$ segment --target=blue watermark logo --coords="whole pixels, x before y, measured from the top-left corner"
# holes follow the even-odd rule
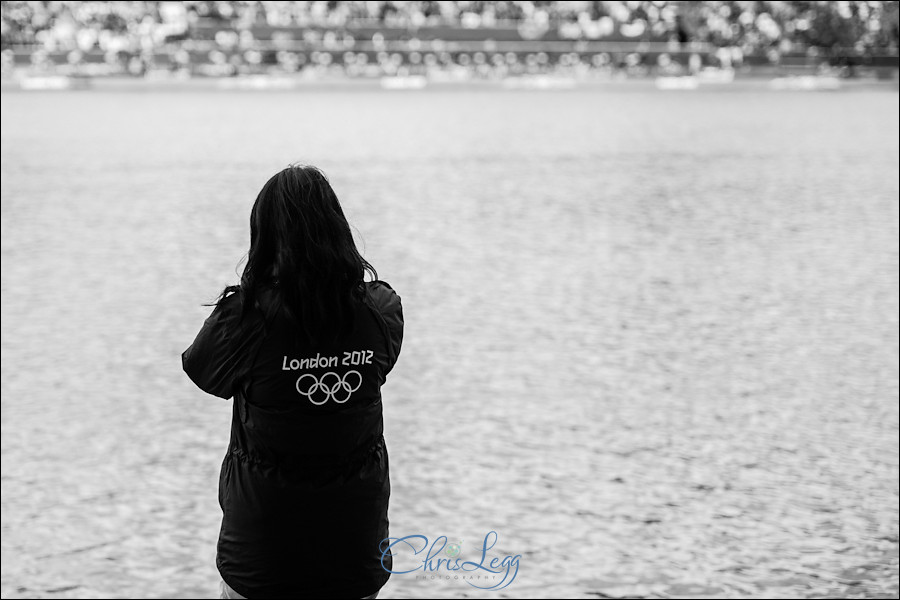
[[[520,555],[497,556],[488,553],[496,544],[499,537],[496,531],[490,531],[485,537],[476,560],[465,560],[461,559],[462,549],[462,540],[450,542],[446,536],[440,535],[432,541],[425,535],[416,534],[398,538],[390,537],[381,541],[381,562],[383,569],[394,575],[415,573],[419,576],[424,575],[428,578],[461,579],[471,586],[480,589],[500,590],[508,586],[514,581],[519,569]],[[392,568],[385,567],[386,557],[392,557]],[[448,558],[440,557],[443,552]]]

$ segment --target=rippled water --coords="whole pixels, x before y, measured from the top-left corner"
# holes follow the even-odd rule
[[[662,93],[505,92],[115,93],[3,94],[2,111],[2,589],[3,597],[193,597],[216,594],[217,471],[227,443],[231,403],[204,396],[181,372],[180,356],[210,309],[199,306],[236,278],[235,266],[248,245],[248,210],[263,181],[292,160],[317,164],[329,174],[371,262],[403,297],[407,323],[403,354],[384,391],[393,487],[391,532],[462,540],[462,557],[477,559],[482,537],[492,529],[501,535],[495,553],[523,555],[516,582],[501,592],[477,592],[462,582],[393,577],[381,596],[796,596],[897,595],[898,469],[898,93]]]

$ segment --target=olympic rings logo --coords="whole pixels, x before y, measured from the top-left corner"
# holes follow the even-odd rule
[[[330,399],[340,404],[344,403],[351,397],[352,393],[359,389],[362,383],[362,376],[357,370],[349,370],[342,377],[334,372],[326,372],[319,378],[307,372],[298,378],[295,385],[297,392],[306,397],[315,405],[322,405]]]

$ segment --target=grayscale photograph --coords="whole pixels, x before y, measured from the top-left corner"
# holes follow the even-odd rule
[[[900,334],[900,3],[869,1],[4,1],[0,2],[0,195],[2,199],[2,436],[2,598],[270,598],[889,599],[900,595]]]

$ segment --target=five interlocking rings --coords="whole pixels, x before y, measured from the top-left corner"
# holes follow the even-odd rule
[[[298,377],[295,386],[299,394],[306,396],[314,405],[321,405],[331,399],[338,403],[345,403],[354,392],[360,388],[362,381],[362,375],[357,370],[349,370],[342,377],[334,372],[326,372],[319,378],[312,374],[306,373]],[[321,400],[314,399],[314,394],[318,399],[321,395]],[[322,392],[320,396],[317,392]]]

